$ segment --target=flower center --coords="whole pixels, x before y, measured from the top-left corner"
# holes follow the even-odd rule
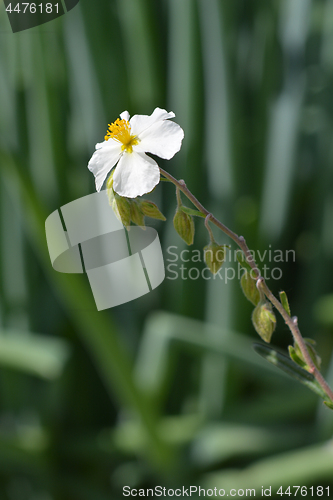
[[[135,136],[131,134],[131,128],[129,122],[123,119],[121,121],[118,117],[117,120],[111,124],[108,125],[107,135],[104,136],[106,141],[111,138],[121,143],[122,143],[122,150],[132,154],[133,151],[133,145],[137,145],[139,143],[139,139]]]

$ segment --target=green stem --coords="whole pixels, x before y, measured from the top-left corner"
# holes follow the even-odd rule
[[[278,311],[289,328],[295,341],[298,344],[311,373],[312,373],[331,401],[333,402],[333,392],[315,365],[311,358],[298,326],[298,322],[297,317],[291,317],[285,310],[281,303],[269,289],[256,264],[243,236],[239,236],[212,215],[196,198],[187,187],[183,180],[178,181],[170,174],[161,168],[160,169],[161,174],[174,184],[178,190],[182,191],[198,210],[206,216],[205,223],[208,230],[208,219],[212,222],[228,236],[240,247],[244,254],[248,263],[254,272],[253,278],[257,280],[257,286],[259,290],[263,292],[268,299]]]
[[[182,202],[180,192],[180,190],[178,186],[176,186],[176,191],[177,205],[179,209],[182,205]]]
[[[209,234],[210,239],[212,243],[215,243],[215,239],[212,230],[209,225],[209,220],[211,216],[211,214],[208,214],[205,219],[205,226]]]

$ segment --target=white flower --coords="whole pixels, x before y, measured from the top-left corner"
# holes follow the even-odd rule
[[[88,168],[95,175],[96,190],[100,191],[109,172],[117,164],[113,176],[113,189],[121,196],[129,198],[135,198],[151,191],[160,181],[160,172],[157,163],[144,153],[151,153],[165,159],[171,159],[180,149],[184,133],[180,125],[168,120],[175,117],[175,113],[161,109],[157,107],[151,115],[134,115],[131,120],[128,112],[124,111],[116,121],[110,125],[104,142],[96,144],[96,150],[88,164]]]

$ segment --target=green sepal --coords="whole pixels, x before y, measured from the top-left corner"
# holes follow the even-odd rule
[[[195,231],[194,222],[192,216],[187,214],[179,208],[177,208],[173,221],[175,229],[181,238],[185,241],[187,245],[193,244]]]
[[[306,345],[311,358],[315,365],[318,370],[320,371],[321,365],[321,358],[318,354],[315,349],[316,343],[314,340],[309,338],[304,338]]]
[[[181,205],[180,208],[183,212],[189,215],[193,216],[197,216],[205,218],[207,216],[201,212],[197,210],[192,209],[183,205]]]
[[[140,207],[143,214],[148,217],[164,221],[166,220],[165,216],[162,214],[156,204],[148,200],[144,200],[140,202]]]
[[[266,310],[265,312],[267,316],[270,320],[272,323],[276,323],[276,319],[275,315],[272,310],[272,309],[269,308],[268,305],[271,307],[272,306],[268,303],[266,303],[265,306],[266,306]]]
[[[282,292],[279,292],[280,300],[282,305],[289,316],[291,316],[290,308],[288,299],[286,294],[284,291],[280,291]]]
[[[327,407],[333,410],[333,402],[325,400],[324,403]]]
[[[314,364],[319,371],[320,369],[321,363],[321,359],[320,357],[317,353],[315,349],[316,342],[312,339],[308,338],[303,338],[304,342],[307,348],[309,354]],[[296,354],[304,363],[307,368],[305,369],[309,368],[304,358],[300,348],[299,346],[295,341],[294,346]]]
[[[125,227],[129,228],[131,219],[130,214],[130,204],[128,199],[120,196],[111,189],[108,192],[109,202],[115,214]]]
[[[290,357],[295,363],[301,367],[301,368],[306,369],[307,366],[305,362],[300,358],[298,356],[294,347],[290,345],[288,347]]]
[[[144,215],[141,209],[140,202],[134,199],[130,199],[130,216],[132,221],[137,225],[141,227],[145,228],[144,217]]]

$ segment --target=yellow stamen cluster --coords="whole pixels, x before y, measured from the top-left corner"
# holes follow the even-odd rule
[[[121,121],[118,117],[117,120],[111,124],[108,125],[108,130],[105,136],[105,140],[113,139],[121,143],[122,143],[122,151],[126,150],[127,152],[132,153],[133,151],[132,146],[136,145],[140,142],[137,137],[131,134],[131,128],[129,122],[123,119]]]

